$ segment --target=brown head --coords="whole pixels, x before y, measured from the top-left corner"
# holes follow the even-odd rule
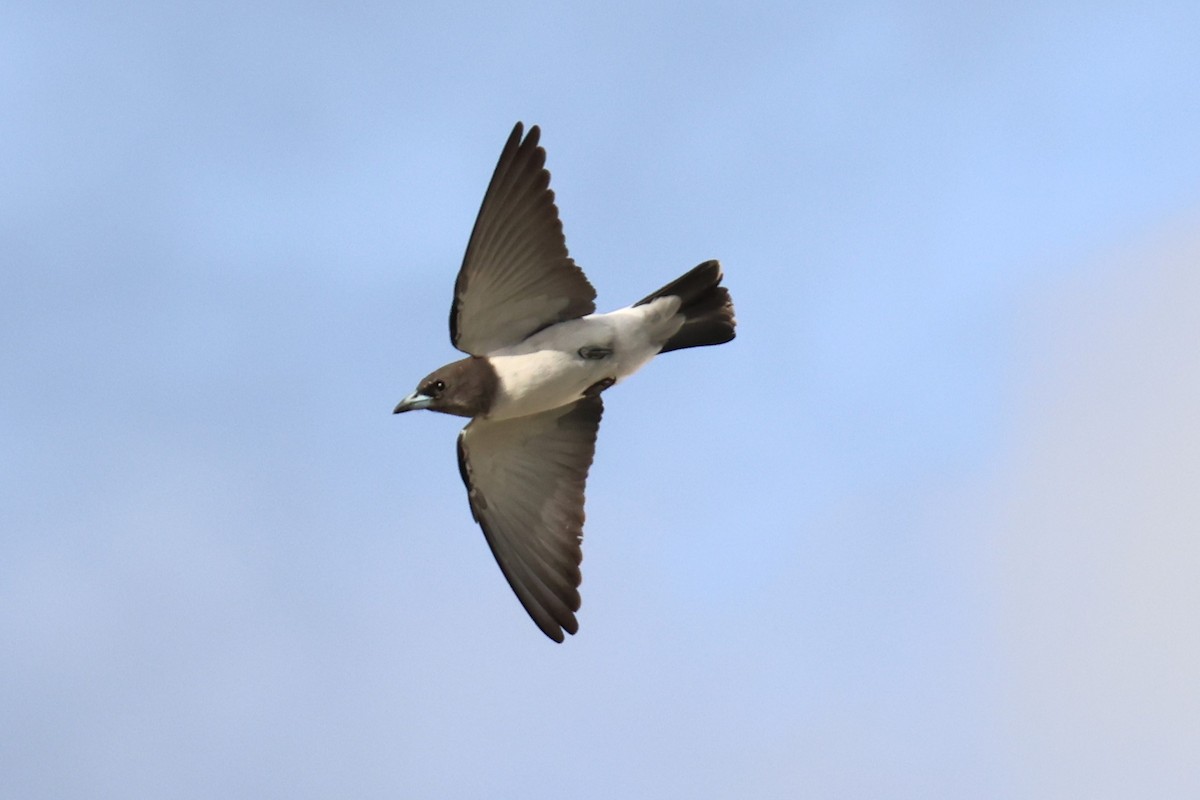
[[[446,365],[431,373],[420,382],[415,392],[402,400],[394,409],[394,413],[423,409],[465,417],[473,417],[485,414],[490,410],[498,389],[498,379],[494,369],[486,358],[473,356]]]

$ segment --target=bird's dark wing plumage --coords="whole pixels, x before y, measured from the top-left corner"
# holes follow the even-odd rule
[[[459,464],[472,510],[505,577],[532,619],[547,636],[561,643],[564,631],[573,634],[579,629],[574,613],[580,607],[579,587],[585,484],[603,408],[599,396],[537,414],[508,420],[492,421],[477,418],[463,430],[458,439]]]
[[[595,291],[584,274],[569,256],[545,165],[545,150],[538,145],[540,131],[535,125],[522,140],[523,125],[517,122],[504,148],[479,211],[455,285],[455,295],[450,315],[451,341],[457,349],[473,355],[485,355],[503,347],[517,344],[536,331],[555,323],[587,315],[595,311]]]

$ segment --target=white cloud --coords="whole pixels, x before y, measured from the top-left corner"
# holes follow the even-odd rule
[[[1184,797],[1200,786],[1200,679],[1200,359],[1200,218],[1195,218],[1056,286],[1038,302],[1023,325],[1022,344],[1031,372],[1017,415],[1017,432],[1006,473],[1000,482],[996,537],[1002,634],[1015,765],[1026,797]]]

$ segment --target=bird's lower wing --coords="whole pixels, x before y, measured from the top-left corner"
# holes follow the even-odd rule
[[[580,607],[579,587],[585,484],[603,408],[599,396],[535,415],[501,421],[475,420],[464,429],[458,439],[459,465],[474,516],[482,528],[491,550],[517,597],[540,629],[553,640],[563,642],[564,630],[573,635],[579,629],[574,613]]]

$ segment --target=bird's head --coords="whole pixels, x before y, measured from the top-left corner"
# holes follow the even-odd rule
[[[440,367],[421,380],[415,392],[402,400],[394,409],[394,413],[423,409],[465,417],[474,417],[486,413],[491,407],[498,388],[498,379],[495,371],[486,358],[472,356]]]

